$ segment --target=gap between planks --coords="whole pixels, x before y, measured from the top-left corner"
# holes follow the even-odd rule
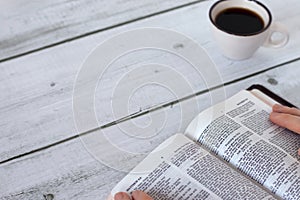
[[[31,54],[40,51],[56,46],[64,44],[78,39],[90,36],[94,34],[95,34],[109,30],[119,27],[127,25],[135,22],[153,17],[159,15],[163,14],[182,8],[194,5],[209,0],[199,0],[191,2],[181,5],[177,6],[167,9],[157,12],[156,12],[143,16],[123,22],[118,23],[104,28],[102,28],[95,30],[76,36],[66,39],[47,45],[31,50],[11,56],[8,57],[3,59],[0,59],[0,63],[8,61],[14,59]]]
[[[106,199],[107,195],[115,185],[126,175],[125,173],[106,166],[98,162],[89,154],[79,140],[72,140],[64,145],[60,145],[42,152],[31,155],[25,158],[14,161],[1,166],[0,172],[3,172],[3,187],[0,187],[1,195],[0,199],[41,199],[46,194],[53,194],[56,199],[79,199],[83,200],[98,199]],[[230,96],[254,83],[258,83],[263,85],[267,84],[270,78],[274,78],[281,84],[273,84],[267,85],[269,89],[287,98],[293,102],[299,102],[299,96],[294,92],[299,91],[300,82],[297,78],[300,74],[298,66],[300,62],[298,61],[275,69],[251,78],[247,79],[226,87],[226,93]],[[208,94],[197,96],[197,102],[203,102],[200,110],[194,108],[189,106],[191,100],[185,101],[182,106],[177,105],[165,108],[171,115],[168,122],[164,128],[164,133],[159,135],[160,139],[151,143],[151,149],[146,148],[148,153],[157,145],[177,131],[179,131],[177,125],[179,107],[183,106],[192,114],[183,120],[180,132],[184,131],[184,129],[196,115],[199,112],[210,104],[206,101]],[[115,157],[112,159],[118,159],[124,167],[132,167],[139,163],[143,157],[133,157],[127,160],[121,158],[119,159]],[[107,133],[120,134],[119,129],[115,125],[106,129]],[[139,149],[139,154],[145,152],[140,150],[143,146],[133,145],[135,150]],[[114,154],[106,152],[110,159]],[[120,141],[125,139],[121,136]],[[299,103],[295,104],[299,107]],[[118,145],[123,145],[117,142]]]
[[[199,91],[194,94],[188,95],[179,99],[160,105],[154,106],[151,108],[147,109],[143,111],[139,111],[135,113],[133,113],[128,116],[119,119],[98,127],[88,130],[84,132],[64,139],[50,144],[33,150],[28,152],[23,153],[12,157],[2,161],[0,161],[0,165],[4,164],[10,161],[29,155],[33,153],[39,152],[64,143],[80,137],[81,136],[86,135],[92,133],[101,129],[107,128],[115,125],[141,116],[164,108],[166,107],[175,105],[190,99],[201,95],[210,91],[212,91],[223,86],[228,86],[230,85],[238,82],[258,75],[266,72],[297,61],[300,61],[300,57],[297,58],[280,64],[279,64],[248,75],[243,77],[238,78],[227,82],[221,85],[215,86],[215,87]]]
[[[71,114],[71,104],[64,103],[56,104],[60,102],[67,102],[66,98],[71,100],[71,88],[78,62],[82,62],[83,56],[79,55],[90,50],[94,41],[101,41],[114,33],[130,28],[150,26],[161,26],[174,29],[188,35],[204,46],[213,59],[223,78],[224,82],[228,82],[288,61],[299,57],[298,42],[299,44],[298,27],[294,25],[299,16],[298,9],[283,13],[280,1],[272,5],[276,9],[280,19],[290,28],[291,40],[286,47],[281,50],[268,50],[264,48],[260,49],[253,59],[239,62],[232,62],[222,57],[208,35],[208,26],[197,27],[198,23],[206,25],[206,12],[200,12],[206,10],[211,2],[204,2],[155,17],[150,20],[144,20],[97,34],[46,50],[4,63],[3,70],[6,75],[3,79],[2,90],[8,93],[8,98],[4,98],[2,106],[3,110],[2,116],[6,120],[2,123],[4,128],[2,142],[4,151],[1,155],[3,160],[36,150],[73,136],[77,134]],[[142,57],[137,61],[136,56],[127,58],[113,67],[106,78],[114,74],[115,80],[126,70],[134,68],[138,65],[149,62],[167,63],[187,77],[193,87],[193,92],[185,92],[178,98],[174,98],[167,94],[156,97],[143,93],[148,99],[135,98],[133,103],[137,105],[130,112],[115,118],[110,111],[105,109],[107,104],[105,102],[97,111],[102,114],[99,125],[87,128],[84,132],[93,128],[105,125],[134,113],[173,101],[205,89],[203,82],[199,82],[198,76],[194,76],[195,73],[182,62],[169,56],[157,56],[153,51],[150,56]],[[49,83],[53,83],[54,78],[61,78],[62,87],[48,89]],[[110,84],[105,88],[101,88],[98,93],[108,97],[114,85]],[[156,76],[160,79],[166,71],[156,74],[149,70],[150,74],[146,73],[142,77]],[[12,91],[6,91],[5,85],[12,85]],[[32,82],[28,80],[29,75],[37,77]],[[123,65],[124,61],[131,63],[130,65]],[[19,113],[20,117],[15,117],[14,112]],[[57,124],[61,121],[65,121],[63,125]],[[20,94],[21,100],[14,94]],[[117,98],[123,100],[123,94]],[[42,86],[37,88],[36,84]],[[46,108],[45,112],[40,110]],[[31,116],[27,118],[28,112]],[[199,18],[197,22],[195,16]],[[48,77],[43,76],[47,73]]]

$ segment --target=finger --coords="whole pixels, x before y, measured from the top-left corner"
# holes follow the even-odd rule
[[[153,198],[152,198],[148,195],[145,193],[141,191],[133,191],[132,194],[133,200],[153,200]]]
[[[300,149],[298,149],[298,155],[300,155]]]
[[[130,196],[126,193],[124,192],[119,192],[115,194],[114,199],[117,200],[131,200]]]
[[[300,117],[288,114],[282,113],[272,112],[270,115],[270,120],[274,123],[278,125],[283,127],[300,134]]]
[[[300,110],[296,108],[293,108],[277,104],[276,103],[273,107],[273,112],[276,112],[289,114],[293,115],[300,116]]]

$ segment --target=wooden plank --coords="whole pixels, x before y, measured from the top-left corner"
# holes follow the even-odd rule
[[[27,56],[1,63],[0,86],[0,101],[1,135],[0,144],[1,148],[0,161],[4,161],[56,143],[71,137],[77,134],[73,119],[72,104],[72,89],[79,69],[87,54],[96,46],[110,36],[136,27],[156,27],[169,28],[183,33],[190,37],[203,46],[216,64],[225,83],[275,66],[299,57],[300,53],[300,30],[298,20],[300,13],[299,4],[295,3],[288,12],[282,8],[282,1],[266,1],[276,14],[276,18],[288,27],[290,34],[290,42],[283,49],[271,49],[261,48],[251,59],[235,62],[224,58],[218,51],[208,29],[206,11],[212,2],[205,2],[180,9],[123,27],[97,34],[62,45],[47,49]],[[118,81],[123,75],[145,63],[159,63],[171,66],[189,82],[195,93],[205,90],[206,86],[202,77],[191,68],[189,64],[172,55],[158,51],[145,50],[134,55],[129,55],[115,62],[104,75],[103,80],[104,85],[100,85],[96,93],[96,109],[100,126],[105,125],[117,120],[110,109],[110,102],[113,89]],[[129,106],[129,114],[119,117],[126,117],[134,113],[144,112],[156,106],[167,103],[191,94],[181,88],[178,88],[181,93],[181,97],[176,97],[170,92],[163,88],[155,86],[151,86],[134,94]],[[150,76],[156,77],[161,80],[168,76],[168,72],[153,69],[141,75],[140,80],[146,79]],[[137,79],[132,77],[127,84],[122,85],[123,89],[136,83]],[[187,43],[180,41],[180,47],[186,47]],[[121,94],[118,101],[127,101]],[[175,46],[180,51],[176,46],[179,41],[173,41]]]
[[[11,2],[0,2],[0,23],[2,27],[0,34],[0,60],[12,57],[51,45],[72,39],[98,31],[104,30],[122,24],[159,13],[168,10],[190,4],[196,1],[191,0],[170,0],[166,1],[160,0],[131,1],[121,0],[104,1],[90,0],[80,0],[76,1],[66,0],[38,1],[23,0]]]
[[[43,195],[51,194],[54,195],[54,199],[104,199],[113,187],[126,173],[106,166],[102,163],[94,159],[87,151],[79,139],[75,139],[61,144],[0,165],[0,199],[6,200],[15,199],[43,199]],[[145,139],[139,139],[130,137],[123,132],[116,126],[109,127],[103,130],[112,143],[124,151],[137,153],[137,156],[127,157],[112,154],[108,149],[105,153],[108,161],[112,161],[126,171],[137,164],[148,152],[172,134],[183,131],[191,120],[196,114],[210,105],[209,98],[209,94],[205,93],[196,97],[168,107],[155,111],[156,112],[167,112],[167,119],[164,127],[158,135]],[[300,89],[300,82],[299,78],[300,74],[299,61],[298,61],[249,78],[230,85],[226,86],[226,93],[229,96],[255,83],[264,85],[273,91],[289,100],[300,107],[300,96],[296,94]],[[134,120],[138,123],[141,124],[148,121],[148,115],[143,115]],[[180,121],[181,111],[180,107],[185,108],[190,115]],[[190,102],[196,99],[199,103],[199,107],[194,108]],[[134,130],[132,126],[128,126],[128,131]],[[145,136],[150,132],[145,132]]]

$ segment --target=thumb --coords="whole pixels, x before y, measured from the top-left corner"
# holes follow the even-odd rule
[[[300,117],[298,116],[282,113],[272,112],[270,115],[270,120],[274,123],[280,126],[288,129],[295,132],[296,133],[300,134]]]
[[[124,192],[117,192],[119,193],[115,194],[114,199],[117,200],[131,200],[130,196],[126,193]]]
[[[148,195],[145,193],[141,191],[133,191],[132,194],[133,200],[153,200],[153,198],[152,198]]]

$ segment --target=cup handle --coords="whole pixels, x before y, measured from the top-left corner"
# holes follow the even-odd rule
[[[272,24],[270,28],[270,31],[268,37],[263,46],[265,47],[274,48],[279,48],[285,46],[289,39],[289,35],[287,29],[281,24],[277,22],[273,24]],[[279,34],[279,37],[275,38],[275,34]]]

